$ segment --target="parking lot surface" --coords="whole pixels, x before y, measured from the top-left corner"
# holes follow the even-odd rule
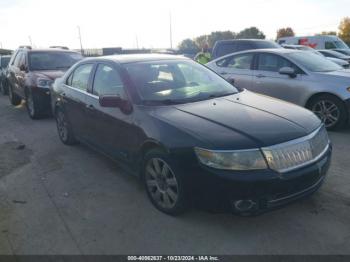
[[[14,108],[10,105],[7,97],[0,97],[0,254],[166,254],[305,254],[350,254],[350,129],[330,134],[334,147],[333,163],[327,179],[323,187],[310,198],[298,202],[279,210],[255,217],[239,217],[228,214],[213,214],[194,209],[180,217],[170,217],[157,211],[147,199],[146,194],[137,178],[129,175],[119,168],[117,164],[83,145],[71,147],[64,146],[58,139],[54,120],[50,118],[37,121],[30,120],[23,105]]]

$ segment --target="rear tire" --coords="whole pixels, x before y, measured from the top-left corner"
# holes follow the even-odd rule
[[[78,143],[77,139],[75,137],[71,126],[68,119],[62,109],[58,108],[57,108],[55,113],[55,117],[57,126],[57,129],[59,137],[63,144],[68,145],[73,145]]]
[[[144,159],[142,177],[143,183],[150,201],[156,208],[162,212],[172,216],[176,216],[184,213],[188,207],[188,200],[186,190],[185,177],[179,166],[163,150],[157,149],[152,149],[146,153]]]
[[[15,106],[19,105],[20,104],[22,100],[21,97],[14,93],[11,85],[9,85],[8,89],[9,89],[8,91],[10,103]]]
[[[342,128],[347,123],[348,117],[348,113],[344,104],[340,99],[334,96],[330,95],[321,95],[313,99],[312,99],[308,105],[308,108],[316,114],[321,120],[325,125],[328,130],[338,130]]]

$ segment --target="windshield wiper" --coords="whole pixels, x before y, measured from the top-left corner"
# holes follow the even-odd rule
[[[185,100],[178,100],[170,99],[166,99],[164,100],[146,100],[142,101],[146,104],[150,105],[154,105],[161,104],[166,105],[172,105],[186,103],[189,101]]]
[[[212,94],[210,96],[209,94],[208,99],[215,98],[223,97],[235,94],[237,94],[236,92],[232,92],[230,93],[215,94]]]

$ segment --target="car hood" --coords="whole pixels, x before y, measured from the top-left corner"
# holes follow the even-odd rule
[[[338,64],[338,65],[342,65],[343,66],[349,64],[347,61],[337,58],[335,58],[327,57],[327,59]]]
[[[334,71],[328,72],[318,72],[314,73],[314,76],[317,81],[322,82],[327,82],[333,85],[335,84],[340,87],[349,86],[350,84],[350,69],[345,69],[343,70]]]
[[[38,77],[44,77],[48,78],[52,80],[56,80],[55,79],[63,76],[65,72],[64,70],[43,70],[41,71],[33,71],[33,75],[34,74]]]
[[[312,112],[298,106],[283,101],[260,95],[248,91],[244,91],[240,93],[230,96],[186,104],[177,105],[164,107],[160,107],[154,111],[154,116],[175,126],[190,134],[196,138],[206,142],[208,146],[217,149],[242,149],[269,146],[281,143],[305,136],[313,131],[320,126],[321,122]]]

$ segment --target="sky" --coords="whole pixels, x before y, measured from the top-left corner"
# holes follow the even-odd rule
[[[130,48],[142,47],[147,48],[169,48],[171,44],[170,37],[170,15],[171,13],[173,47],[177,46],[182,39],[194,37],[214,31],[230,30],[236,32],[248,27],[255,26],[264,32],[268,39],[274,39],[278,28],[291,26],[297,35],[310,35],[326,30],[336,30],[342,18],[350,15],[350,0],[296,0],[292,1],[274,0],[217,0],[213,1],[203,0],[75,0],[0,0],[0,47],[14,49],[20,45],[29,45],[31,40],[34,47],[47,47],[53,45],[63,45],[73,49],[80,47],[78,29],[80,27],[83,48],[117,47]]]

